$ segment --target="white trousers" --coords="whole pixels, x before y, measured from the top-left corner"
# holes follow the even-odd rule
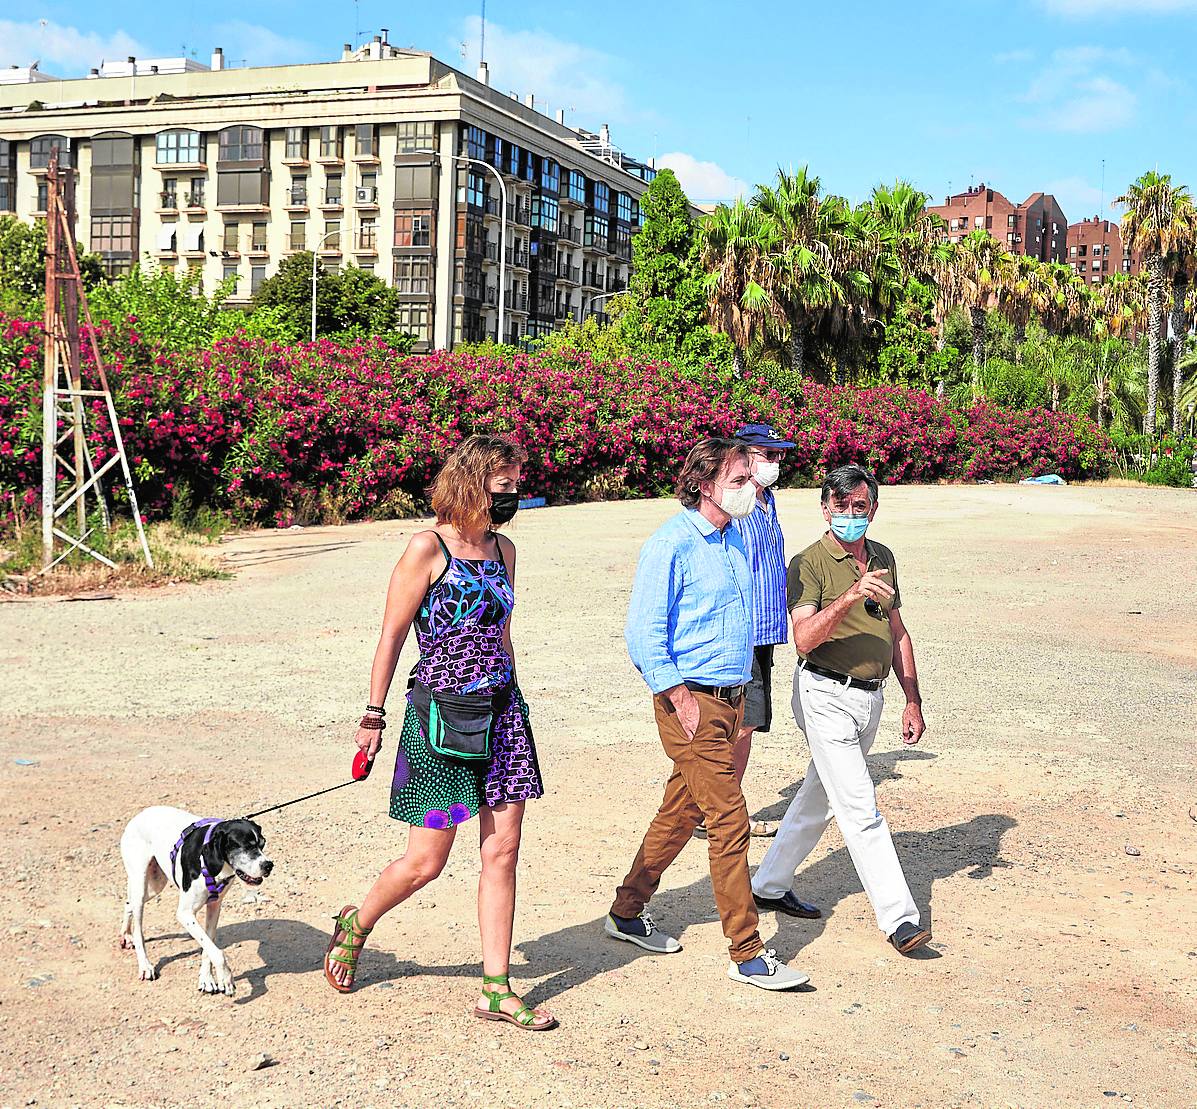
[[[834,816],[882,932],[888,937],[904,922],[920,923],[920,917],[901,868],[886,819],[877,808],[875,790],[865,759],[876,737],[883,706],[883,691],[858,690],[800,668],[795,674],[792,706],[797,724],[806,737],[812,756],[803,784],[791,802],[778,831],[751,883],[757,896],[777,898],[789,890],[796,871],[811,852]]]

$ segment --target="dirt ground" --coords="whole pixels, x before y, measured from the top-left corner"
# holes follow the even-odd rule
[[[235,999],[197,994],[198,950],[176,924],[170,898],[148,906],[149,952],[162,977],[147,984],[115,942],[125,882],[116,844],[125,820],[148,803],[174,803],[205,815],[233,816],[346,779],[389,570],[415,525],[388,523],[244,535],[225,544],[236,579],[70,604],[51,599],[0,604],[0,928],[7,952],[0,978],[0,1105],[533,1106],[1188,1106],[1197,1104],[1197,976],[1195,675],[1197,655],[1197,496],[1182,490],[998,487],[885,489],[873,534],[896,550],[931,730],[917,750],[899,745],[896,686],[871,764],[915,898],[932,917],[935,940],[925,959],[902,959],[883,942],[835,826],[795,880],[799,894],[825,908],[819,922],[762,916],[765,941],[812,977],[808,991],[772,995],[730,982],[701,840],[668,872],[652,911],[686,950],[658,959],[604,938],[600,921],[659,798],[667,767],[651,722],[649,696],[623,650],[622,627],[639,544],[676,506],[664,501],[551,508],[522,514],[512,533],[521,551],[515,639],[549,793],[528,807],[514,954],[515,985],[560,1016],[561,1029],[538,1037],[470,1017],[478,980],[475,824],[464,827],[445,875],[375,929],[353,995],[335,995],[318,973],[331,912],[363,894],[376,871],[403,850],[405,829],[387,818],[389,763],[363,783],[261,819],[277,869],[256,894],[239,884],[228,893],[219,937],[238,976]],[[778,818],[803,775],[807,749],[788,712],[789,654],[775,674],[779,717],[771,734],[758,738],[745,787],[751,809]],[[790,553],[818,536],[817,493],[793,490],[779,498]]]

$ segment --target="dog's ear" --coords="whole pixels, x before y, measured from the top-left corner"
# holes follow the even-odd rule
[[[227,858],[227,833],[225,825],[221,823],[214,828],[210,840],[203,850],[204,860],[208,867],[210,873],[214,874],[225,865]]]
[[[265,842],[265,838],[260,826],[256,821],[246,819],[246,823],[252,828],[256,836],[259,846],[263,846]]]

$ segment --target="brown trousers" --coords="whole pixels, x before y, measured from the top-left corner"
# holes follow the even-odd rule
[[[696,692],[701,720],[693,740],[687,737],[669,700],[662,694],[654,698],[655,716],[664,750],[674,764],[660,808],[651,823],[630,870],[616,894],[611,913],[628,919],[637,916],[658,889],[661,877],[692,836],[699,821],[705,819],[712,886],[733,962],[744,962],[759,955],[764,948],[757,930],[758,915],[752,895],[747,858],[750,825],[746,804],[733,767],[732,753],[743,714],[743,700],[734,706],[714,697]]]

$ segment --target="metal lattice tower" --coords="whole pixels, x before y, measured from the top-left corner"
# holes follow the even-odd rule
[[[74,238],[74,169],[60,170],[58,149],[52,149],[47,176],[43,408],[42,507],[43,574],[76,550],[81,550],[103,564],[115,568],[113,561],[86,544],[95,526],[88,527],[89,505],[95,504],[106,530],[111,523],[101,481],[107,472],[120,465],[132,513],[147,565],[153,567],[114,404],[96,339],[81,278]],[[114,441],[115,453],[97,468],[86,438],[85,403],[89,399],[102,399]],[[83,389],[81,377],[80,308],[88,326],[88,341],[99,380],[99,389]],[[56,539],[64,548],[55,555]],[[74,531],[67,521],[73,516]]]

